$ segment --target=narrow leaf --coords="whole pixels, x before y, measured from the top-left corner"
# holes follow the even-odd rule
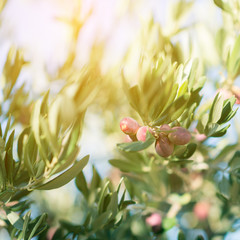
[[[211,108],[210,110],[208,123],[217,123],[219,119],[220,119],[222,114],[223,104],[224,100],[220,93],[218,93],[215,97]]]
[[[86,199],[88,198],[89,192],[87,185],[87,183],[84,175],[82,171],[77,175],[77,176],[75,180],[76,185],[78,189],[79,189]]]
[[[36,233],[36,232],[41,225],[42,223],[46,221],[47,215],[45,212],[39,219],[37,223],[35,225],[31,232],[30,236],[29,236],[28,240],[31,240],[33,238]]]
[[[25,236],[27,232],[28,224],[30,219],[31,213],[31,211],[30,211],[26,213],[25,216],[23,227],[22,232],[22,239],[26,240],[24,239],[26,239]]]
[[[239,68],[239,61],[238,61],[240,58],[240,36],[237,37],[239,38],[237,38],[232,51],[228,60],[228,71],[231,75],[233,77],[235,76]]]
[[[120,150],[128,152],[132,152],[139,151],[143,150],[149,147],[155,140],[155,139],[149,131],[147,131],[146,140],[145,142],[139,141],[127,143],[123,143],[117,144],[117,146]]]
[[[191,143],[187,145],[186,149],[182,154],[177,156],[179,159],[187,159],[191,157],[194,153],[197,147],[197,144],[193,143]]]
[[[6,142],[7,135],[10,128],[11,120],[11,116],[9,116],[5,130],[3,138],[4,141]]]
[[[36,187],[36,189],[41,190],[49,190],[53,189],[58,188],[66,184],[76,177],[77,173],[78,175],[86,165],[87,164],[89,159],[89,155],[87,155],[69,169],[55,178],[44,184],[38,187]]]
[[[228,2],[225,0],[226,1],[222,0],[214,0],[214,3],[220,8],[225,11],[229,13],[232,13],[232,11],[231,7],[230,7]]]
[[[162,112],[158,119],[154,121],[151,125],[154,126],[159,126],[165,123],[169,123],[172,122],[181,116],[185,109],[185,107],[189,99],[190,95],[191,94],[185,94],[175,100],[170,106],[166,108],[163,113]]]
[[[24,222],[22,218],[16,213],[11,211],[7,208],[3,209],[6,211],[7,215],[7,217],[9,221],[16,229],[21,230],[23,229],[23,226]]]

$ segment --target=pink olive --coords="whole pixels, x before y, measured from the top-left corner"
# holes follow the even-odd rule
[[[163,134],[168,135],[169,133],[168,132],[164,132],[165,131],[170,131],[171,129],[171,128],[168,124],[164,124],[160,126],[160,131],[163,131],[163,132],[160,132]]]
[[[193,210],[196,217],[200,220],[205,220],[208,216],[210,208],[210,204],[207,202],[201,201],[203,202],[200,202],[196,203]]]
[[[144,127],[140,127],[137,132],[136,136],[138,140],[138,141],[142,141],[145,142],[146,140],[146,135],[148,128],[147,126],[142,126]]]
[[[157,226],[161,226],[162,220],[162,218],[160,214],[158,213],[153,213],[148,217],[146,218],[146,222],[149,226],[153,227]]]
[[[155,145],[155,149],[158,155],[160,155],[162,157],[168,157],[173,154],[174,148],[174,144],[169,141],[168,137],[163,134],[161,134],[159,138],[156,141]]]
[[[236,86],[233,86],[231,90],[232,92],[236,98],[236,104],[238,104],[239,106],[240,102],[240,88]]]
[[[125,134],[132,135],[136,134],[140,126],[139,125],[137,121],[132,118],[128,117],[124,118],[120,121],[120,128]]]
[[[189,131],[186,129],[182,127],[173,127],[172,129],[177,131],[171,132],[168,136],[169,140],[173,143],[177,145],[184,145],[188,143],[191,139],[191,135]]]

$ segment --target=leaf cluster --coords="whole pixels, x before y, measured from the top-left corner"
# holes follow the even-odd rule
[[[227,130],[230,126],[230,124],[226,126],[224,125],[228,122],[234,117],[238,109],[233,110],[233,107],[236,100],[234,97],[229,98],[231,99],[224,100],[223,95],[222,97],[220,93],[218,93],[215,97],[213,102],[210,108],[209,112],[204,113],[201,118],[198,122],[197,126],[197,130],[201,133],[205,134],[208,137],[221,137],[226,134]]]
[[[196,62],[193,63],[191,71],[187,74],[183,65],[177,65],[177,63],[172,64],[170,59],[166,57],[159,57],[156,61],[143,59],[141,60],[138,84],[131,87],[123,75],[123,88],[128,98],[130,104],[137,112],[142,119],[143,123],[150,126],[159,126],[163,124],[167,124],[179,119],[182,122],[191,116],[199,103],[201,99],[199,93],[202,88],[204,82],[204,78],[197,81],[196,72],[197,66]]]
[[[11,203],[6,204],[2,203],[1,204],[1,208],[2,210],[0,216],[1,219],[5,224],[10,235],[11,239],[18,239],[29,240],[45,231],[48,227],[46,220],[47,220],[47,214],[45,213],[39,216],[34,219],[31,219],[31,211],[29,211],[25,213],[24,212],[29,209],[31,202],[27,201],[22,201],[20,202],[16,201]]]
[[[64,239],[71,236],[72,238],[79,237],[76,239],[99,239],[103,238],[107,239],[114,238],[118,236],[116,232],[121,223],[125,220],[128,213],[127,207],[131,204],[134,204],[134,202],[130,200],[125,200],[126,190],[122,190],[121,186],[123,181],[123,178],[115,190],[112,183],[108,178],[102,179],[95,168],[94,166],[92,169],[93,175],[90,184],[87,184],[85,176],[83,172],[80,172],[77,176],[75,180],[76,185],[78,189],[81,193],[83,198],[80,204],[84,204],[84,210],[82,213],[84,217],[80,225],[73,224],[69,222],[61,220],[61,226],[54,235],[53,239]]]

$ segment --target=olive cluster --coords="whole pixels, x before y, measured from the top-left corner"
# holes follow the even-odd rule
[[[173,154],[174,149],[174,145],[184,145],[188,143],[191,139],[191,135],[189,131],[186,129],[182,127],[178,126],[172,128],[167,124],[165,124],[159,127],[156,127],[152,128],[148,126],[140,126],[136,120],[127,116],[120,121],[120,127],[123,132],[128,135],[134,142],[134,140],[141,141],[146,141],[146,134],[148,130],[156,139],[155,145],[155,149],[158,155],[162,157],[168,157]]]

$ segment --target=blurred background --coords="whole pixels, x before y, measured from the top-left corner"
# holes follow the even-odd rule
[[[8,0],[0,16],[0,70],[3,66],[8,52],[12,46],[22,49],[25,62],[29,62],[22,70],[18,80],[19,84],[24,82],[26,91],[35,99],[49,89],[53,95],[58,93],[67,80],[69,72],[79,71],[85,65],[89,66],[101,77],[101,86],[95,103],[91,106],[86,115],[81,144],[81,157],[90,153],[90,160],[102,177],[114,175],[118,176],[118,172],[113,172],[108,162],[113,156],[116,143],[125,141],[124,136],[119,130],[119,121],[126,116],[138,117],[127,104],[126,98],[121,87],[121,70],[123,69],[128,79],[134,84],[134,77],[138,69],[139,56],[143,48],[147,51],[160,49],[172,54],[173,59],[183,63],[190,58],[199,58],[201,63],[201,71],[209,78],[203,92],[204,97],[203,103],[213,98],[223,79],[220,72],[225,76],[221,66],[222,59],[216,44],[216,34],[226,20],[219,9],[214,5],[213,1],[204,0],[186,1],[187,5],[183,9],[179,8],[177,0],[80,0]],[[72,182],[65,186],[56,190],[45,192],[35,192],[32,196],[39,204],[32,207],[36,215],[40,211],[47,211],[62,218],[74,220],[79,220],[78,210],[80,198],[76,193],[74,183]],[[238,139],[232,126],[226,138],[218,145],[234,142]],[[91,179],[91,163],[84,170],[87,178]],[[234,37],[227,40],[229,44],[234,41]],[[211,140],[210,144],[217,144],[216,140]],[[240,85],[238,78],[235,85]],[[71,207],[75,204],[75,208]]]
[[[214,43],[215,34],[222,23],[221,12],[212,1],[203,0],[195,1],[189,7],[177,23],[171,16],[171,9],[177,1],[151,0],[141,0],[137,1],[125,0],[81,0],[70,1],[64,0],[22,0],[18,1],[8,0],[1,17],[0,38],[0,68],[4,64],[8,50],[12,46],[23,49],[24,59],[30,63],[24,67],[19,78],[18,82],[26,82],[32,95],[37,96],[50,88],[52,92],[58,92],[64,84],[64,67],[68,68],[66,62],[78,69],[92,61],[99,61],[101,74],[105,74],[113,69],[118,69],[118,73],[124,65],[123,61],[129,48],[133,49],[124,67],[130,75],[135,73],[141,48],[141,41],[149,38],[149,34],[144,35],[142,29],[152,20],[160,24],[163,36],[172,36],[175,30],[180,27],[188,29],[174,36],[173,41],[178,43],[187,51],[183,53],[183,61],[191,57],[204,58],[209,67],[216,66],[219,60]],[[108,139],[108,135],[104,135],[104,123],[97,111],[90,112],[86,119],[86,130],[82,138],[82,154],[90,153],[92,162],[100,165],[109,158],[116,141],[114,142]],[[114,84],[121,95],[121,84],[118,76],[108,81],[112,81],[106,84]],[[218,70],[209,68],[209,73],[213,79],[218,77]],[[121,114],[122,118],[130,111],[125,106],[125,113]],[[110,104],[112,99],[105,99],[105,104]],[[157,35],[151,40],[157,42],[159,37]],[[205,94],[212,95],[214,91],[206,91]],[[189,50],[190,43],[192,50],[191,54]]]

